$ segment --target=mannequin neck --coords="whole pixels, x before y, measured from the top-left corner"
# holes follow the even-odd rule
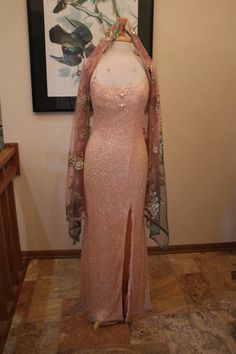
[[[129,55],[134,54],[133,51],[133,47],[132,42],[128,42],[115,40],[112,44],[111,49],[112,54],[123,55]]]

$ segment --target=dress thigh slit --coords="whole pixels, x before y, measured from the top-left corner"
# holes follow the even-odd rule
[[[131,207],[130,205],[129,209],[127,221],[126,234],[125,240],[124,255],[123,267],[122,288],[122,294],[123,314],[125,318],[128,308],[128,285],[130,277],[130,269],[131,249],[131,244],[132,226],[131,211]]]

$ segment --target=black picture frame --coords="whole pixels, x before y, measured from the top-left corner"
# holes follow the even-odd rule
[[[76,97],[47,97],[46,55],[45,46],[44,20],[43,0],[27,0],[28,23],[30,55],[31,74],[32,96],[33,112],[53,112],[57,111],[66,112],[74,111]],[[149,54],[152,58],[153,23],[153,0],[139,0],[138,9],[138,34]]]

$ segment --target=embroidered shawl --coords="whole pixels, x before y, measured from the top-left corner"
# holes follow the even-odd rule
[[[146,108],[148,116],[148,124],[145,141],[148,153],[148,175],[146,191],[144,214],[145,222],[149,233],[149,237],[154,240],[161,249],[166,250],[169,246],[169,231],[167,215],[167,198],[162,131],[160,108],[160,99],[156,67],[143,45],[140,39],[132,27],[129,21],[127,21],[126,28],[126,32],[131,38],[134,48],[136,54],[142,63],[149,81],[149,96]],[[73,120],[69,149],[67,171],[66,194],[66,218],[69,224],[69,235],[73,240],[73,244],[80,241],[80,236],[82,232],[82,222],[87,219],[83,180],[83,167],[86,144],[91,133],[91,128],[90,119],[92,112],[92,105],[90,93],[90,80],[94,70],[101,57],[110,46],[119,34],[121,25],[119,20],[111,27],[110,32],[101,39],[96,47],[90,55],[85,61],[81,73]]]

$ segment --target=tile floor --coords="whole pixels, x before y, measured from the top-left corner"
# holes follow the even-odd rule
[[[162,353],[181,354],[204,353],[211,354],[236,353],[236,283],[232,278],[232,272],[236,271],[236,251],[229,252],[211,252],[153,255],[149,257],[152,297],[154,308],[152,314],[142,319],[134,321],[129,325],[123,323],[101,327],[96,332],[92,328],[91,323],[76,313],[77,305],[77,297],[80,284],[79,279],[80,259],[64,259],[34,260],[30,262],[18,301],[16,310],[4,350],[4,354],[32,354],[37,353],[44,354],[88,354],[92,353],[133,354],[140,353],[151,354]]]

